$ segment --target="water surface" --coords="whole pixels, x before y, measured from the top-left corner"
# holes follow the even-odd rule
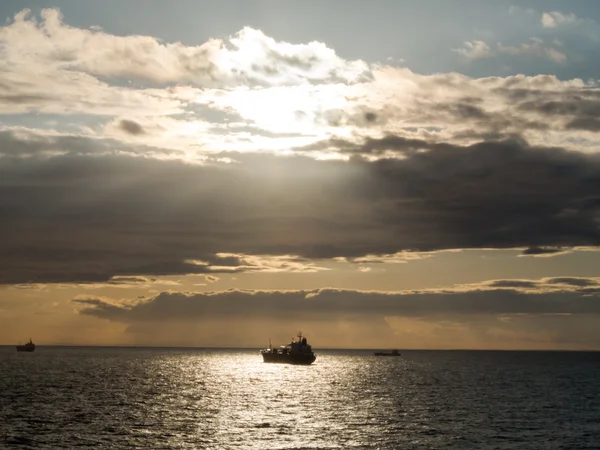
[[[556,352],[404,351],[401,358],[375,357],[368,351],[317,351],[317,362],[307,367],[264,363],[256,350],[56,347],[38,347],[34,353],[17,353],[13,347],[0,347],[0,448],[212,448],[216,449],[371,448],[437,449],[441,448],[520,449],[600,449],[600,352]]]

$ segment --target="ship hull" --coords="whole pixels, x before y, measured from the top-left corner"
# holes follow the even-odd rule
[[[306,365],[310,365],[316,360],[316,356],[313,354],[284,354],[264,352],[262,354],[264,363],[280,363],[285,364]]]
[[[16,350],[19,352],[33,352],[35,349],[35,347],[25,346],[16,346]]]

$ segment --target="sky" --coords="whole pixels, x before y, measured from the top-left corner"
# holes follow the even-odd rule
[[[40,345],[190,346],[258,348],[272,342],[285,344],[301,330],[315,348],[490,349],[600,350],[600,12],[595,1],[481,1],[463,0],[377,1],[176,1],[7,1],[0,3],[0,344],[13,345],[31,338]]]

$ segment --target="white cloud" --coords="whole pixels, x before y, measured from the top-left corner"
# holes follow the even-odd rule
[[[217,87],[243,85],[294,85],[315,82],[355,82],[368,75],[368,66],[362,61],[347,61],[336,55],[334,50],[319,42],[297,45],[276,41],[258,30],[247,27],[226,39],[212,39],[198,46],[186,46],[179,42],[163,44],[152,36],[116,36],[101,31],[76,28],[63,24],[61,13],[55,9],[44,9],[41,14],[41,23],[34,19],[27,9],[16,15],[14,21],[0,29],[0,40],[3,44],[2,57],[8,64],[35,65],[111,78],[143,80],[158,83],[188,83],[205,87]]]
[[[197,146],[209,151],[273,149],[297,147],[325,137],[329,123],[318,125],[320,112],[344,107],[347,103],[344,97],[349,84],[370,79],[370,68],[362,61],[343,60],[323,43],[292,44],[277,41],[258,30],[246,28],[225,39],[213,39],[197,46],[186,46],[180,43],[164,43],[150,36],[115,36],[97,29],[81,29],[65,25],[59,10],[45,9],[38,21],[27,9],[17,14],[12,22],[0,27],[0,114],[70,114],[76,122],[81,114],[108,117],[106,127],[85,126],[87,135],[95,133],[123,141],[178,148]],[[132,133],[123,123],[138,124],[140,132]],[[232,121],[223,120],[229,114]]]
[[[516,107],[523,98],[513,98],[512,93],[522,90],[543,91],[545,100],[561,101],[561,93],[569,92],[591,101],[598,87],[577,80],[561,81],[550,76],[472,78],[455,73],[428,75],[414,73],[408,69],[344,60],[322,43],[291,44],[277,41],[258,30],[246,28],[227,39],[210,40],[198,46],[164,43],[150,36],[116,36],[100,31],[70,27],[64,23],[58,11],[45,9],[39,22],[24,11],[0,30],[0,114],[69,114],[71,123],[81,122],[80,134],[122,142],[127,146],[144,145],[179,151],[171,155],[190,161],[201,160],[209,152],[230,151],[265,151],[283,153],[332,138],[352,139],[377,138],[387,133],[434,142],[470,144],[479,140],[472,130],[499,135],[520,134],[533,144],[562,146],[571,149],[593,151],[598,146],[593,121],[572,124],[574,118],[558,114],[548,117]],[[567,58],[562,47],[537,39],[521,45],[491,47],[483,41],[469,41],[454,51],[470,59],[484,58],[493,54],[532,55],[561,63]],[[320,159],[341,157],[334,147],[306,153]],[[141,77],[153,83],[152,88],[141,86]],[[97,116],[90,126],[82,116]],[[550,125],[542,131],[540,123]],[[57,126],[66,126],[62,119]]]
[[[375,255],[371,254],[356,258],[351,258],[349,262],[361,264],[379,264],[377,263],[393,264],[406,263],[410,261],[426,259],[434,256],[438,252],[412,252],[404,251],[393,254]]]
[[[564,53],[551,46],[545,45],[542,39],[536,38],[531,38],[531,42],[522,44],[515,46],[505,46],[500,43],[498,45],[499,52],[514,55],[533,55],[551,60],[558,63],[562,63],[566,61],[567,57]]]
[[[542,25],[547,28],[553,28],[559,25],[567,23],[571,23],[575,22],[577,18],[574,14],[570,13],[563,13],[555,11],[551,12],[543,12],[541,19]]]
[[[491,56],[490,48],[487,43],[481,40],[476,40],[474,41],[467,41],[463,43],[463,47],[456,49],[452,49],[453,51],[458,53],[462,55],[466,58],[470,60],[481,59],[486,58]]]
[[[294,255],[249,255],[229,253],[216,253],[217,260],[214,264],[206,266],[209,271],[220,272],[242,272],[242,271],[275,273],[282,272],[310,272],[325,271],[330,269],[317,266],[314,262],[310,262]],[[219,265],[220,261],[229,263],[226,265]]]

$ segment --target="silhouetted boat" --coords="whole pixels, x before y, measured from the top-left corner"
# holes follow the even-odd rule
[[[374,352],[374,355],[377,356],[401,356],[401,353],[396,349],[395,349],[390,352]]]
[[[18,352],[33,352],[35,349],[35,345],[30,338],[29,342],[23,345],[17,345],[16,348]]]
[[[307,339],[299,332],[297,340],[293,339],[291,343],[287,345],[274,348],[269,343],[269,348],[259,350],[263,357],[263,361],[267,363],[282,363],[308,365],[312,364],[316,360],[316,356],[312,350],[312,347],[307,343]]]

